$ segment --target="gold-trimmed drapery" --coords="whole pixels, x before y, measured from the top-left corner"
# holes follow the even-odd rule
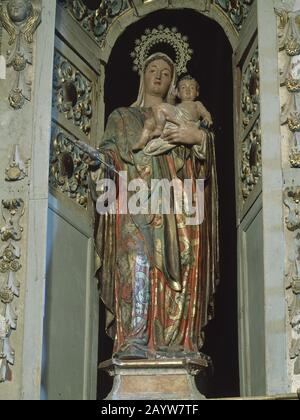
[[[202,145],[189,148],[179,146],[171,152],[158,156],[146,156],[142,151],[133,155],[131,148],[139,139],[148,110],[133,107],[118,109],[111,114],[100,148],[107,162],[114,165],[118,171],[127,171],[128,182],[139,177],[150,185],[153,179],[159,180],[192,179],[194,192],[196,179],[204,179],[204,222],[200,225],[186,225],[186,214],[139,214],[98,214],[96,210],[94,219],[96,251],[99,257],[97,276],[99,280],[100,295],[107,309],[106,328],[109,335],[114,341],[114,355],[121,357],[139,357],[148,358],[172,355],[197,355],[203,344],[203,328],[214,315],[214,296],[219,277],[218,260],[218,197],[213,134],[208,132]],[[97,200],[96,186],[97,177],[113,177],[109,170],[105,169],[92,173],[92,197]],[[115,206],[120,208],[120,195]]]

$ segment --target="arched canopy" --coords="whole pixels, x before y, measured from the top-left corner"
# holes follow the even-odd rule
[[[132,24],[138,21],[147,15],[156,11],[163,10],[172,10],[191,9],[217,22],[222,28],[234,51],[236,49],[238,42],[238,33],[228,16],[222,9],[209,1],[205,0],[164,0],[160,1],[150,0],[141,2],[138,0],[132,0],[131,2],[133,6],[121,14],[111,25],[107,33],[104,47],[101,53],[101,59],[104,63],[108,62],[112,50],[117,40],[126,29],[128,27]]]

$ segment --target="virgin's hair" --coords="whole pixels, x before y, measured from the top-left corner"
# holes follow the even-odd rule
[[[175,69],[175,65],[173,61],[165,54],[161,53],[157,53],[152,55],[145,61],[143,68],[143,73],[145,74],[147,68],[152,62],[160,59],[165,61],[170,67],[172,72],[172,78]]]

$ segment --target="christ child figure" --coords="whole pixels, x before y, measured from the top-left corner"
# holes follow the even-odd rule
[[[164,130],[170,129],[183,123],[194,123],[199,127],[204,125],[209,128],[213,123],[212,118],[210,113],[201,102],[196,100],[199,96],[199,85],[195,78],[189,75],[185,75],[177,84],[176,95],[180,102],[177,106],[166,103],[162,103],[152,107],[153,115],[145,120],[143,131],[137,144],[133,147],[133,151],[136,152],[143,149],[145,155],[159,155],[173,149],[176,145],[168,143],[164,138]]]

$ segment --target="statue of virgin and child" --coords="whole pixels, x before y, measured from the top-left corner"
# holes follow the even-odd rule
[[[187,212],[174,212],[174,206],[167,212],[144,212],[140,214],[128,212],[94,212],[95,244],[98,257],[97,276],[99,280],[100,297],[106,307],[106,332],[114,340],[113,357],[121,359],[202,358],[200,351],[204,343],[203,329],[214,314],[214,297],[219,277],[218,262],[218,198],[213,134],[210,128],[212,121],[209,113],[200,102],[195,102],[199,87],[194,77],[184,77],[187,92],[183,93],[182,84],[177,87],[184,97],[181,101],[178,114],[173,100],[178,74],[178,65],[169,56],[161,52],[157,52],[142,60],[140,71],[140,87],[136,102],[132,106],[115,109],[109,117],[104,135],[98,148],[106,164],[91,171],[91,192],[95,203],[101,193],[97,188],[98,180],[105,178],[117,180],[116,172],[126,173],[128,182],[139,178],[148,185],[154,180],[183,181],[189,179],[195,194],[197,180],[201,179],[203,183],[203,200],[204,216],[199,223],[188,223]],[[120,196],[116,194],[115,210],[120,208]],[[173,203],[178,197],[173,191],[170,196]],[[149,200],[153,192],[150,188],[148,194]],[[113,165],[115,172],[109,170]]]

